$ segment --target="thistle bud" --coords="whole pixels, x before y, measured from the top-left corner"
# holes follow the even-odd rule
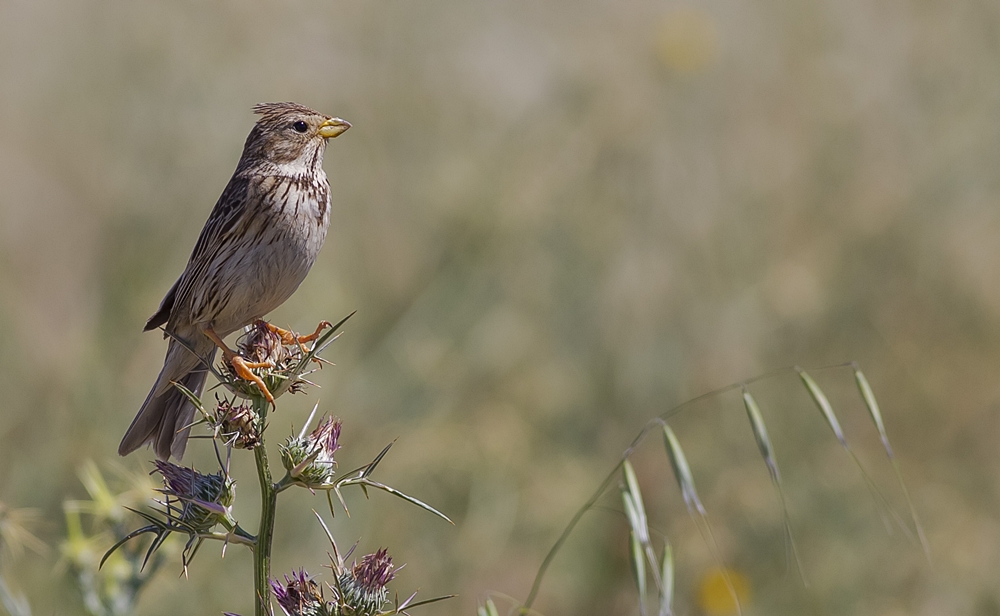
[[[218,400],[214,418],[209,418],[213,426],[222,437],[227,444],[231,444],[234,448],[251,450],[261,443],[261,435],[258,426],[258,417],[251,405],[247,404],[234,405],[232,401],[224,399]]]
[[[167,513],[177,523],[188,528],[195,533],[208,532],[218,523],[223,522],[230,527],[233,523],[229,513],[235,497],[235,484],[222,472],[210,475],[204,475],[193,469],[183,467],[156,459],[157,470],[163,477],[165,486],[160,492],[167,496]],[[171,503],[169,497],[176,498],[179,503]]]
[[[373,616],[380,614],[389,601],[386,586],[395,576],[392,560],[385,549],[380,549],[375,553],[366,555],[350,569],[341,572],[334,589],[337,594],[335,603],[339,614],[358,616]]]
[[[339,439],[341,428],[341,421],[327,416],[310,434],[289,437],[285,443],[279,446],[282,463],[293,479],[308,487],[319,487],[332,482],[335,474],[336,462],[334,458],[335,451],[340,448]]]
[[[274,579],[270,580],[270,585],[275,598],[283,612],[287,616],[329,616],[331,612],[327,603],[323,598],[320,586],[302,569],[297,572],[293,571],[290,577],[284,575],[285,583],[283,584]]]

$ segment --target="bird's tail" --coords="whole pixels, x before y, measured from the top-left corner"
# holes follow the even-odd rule
[[[147,443],[152,443],[157,459],[166,460],[171,456],[180,459],[183,455],[196,409],[189,399],[178,389],[172,385],[173,381],[181,384],[196,395],[201,395],[209,371],[207,366],[189,350],[171,340],[163,368],[157,380],[123,438],[117,452],[123,457]],[[209,366],[214,358],[215,350],[214,346],[204,354]]]

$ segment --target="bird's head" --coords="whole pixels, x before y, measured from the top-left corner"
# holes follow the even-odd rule
[[[296,103],[284,102],[279,103],[262,103],[254,106],[254,112],[261,116],[247,138],[242,156],[245,161],[264,161],[278,165],[295,165],[300,163],[305,169],[322,163],[322,155],[327,138],[335,138],[352,126],[342,119],[325,115]]]

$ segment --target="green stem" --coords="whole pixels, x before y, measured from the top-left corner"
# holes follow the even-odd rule
[[[273,485],[277,494],[290,487],[294,485],[294,481],[289,473],[287,471],[283,478]]]
[[[270,596],[270,580],[271,549],[276,510],[277,494],[271,475],[263,436],[260,443],[254,449],[255,459],[261,493],[261,509],[259,527],[256,537],[256,543],[253,548],[254,558],[255,616],[269,616]],[[253,397],[253,404],[262,428],[265,424],[269,404],[263,397]]]

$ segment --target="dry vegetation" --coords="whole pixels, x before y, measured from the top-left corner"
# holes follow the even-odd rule
[[[694,395],[777,367],[859,361],[872,381],[936,559],[933,570],[905,537],[887,535],[863,482],[791,373],[755,388],[783,466],[792,519],[811,589],[784,572],[781,511],[749,432],[738,391],[693,407],[673,424],[690,460],[725,559],[748,580],[753,614],[1000,614],[997,418],[1000,365],[1000,5],[989,1],[625,2],[274,1],[148,2],[4,0],[0,13],[0,502],[42,510],[44,539],[59,541],[62,499],[83,495],[76,475],[83,459],[108,460],[162,361],[163,342],[139,330],[183,265],[208,211],[231,173],[258,101],[295,100],[351,120],[355,129],[329,146],[326,166],[336,193],[331,236],[311,276],[273,320],[300,328],[359,309],[319,377],[321,406],[343,418],[345,455],[361,464],[397,435],[401,439],[380,471],[391,484],[422,496],[457,520],[455,529],[385,498],[357,504],[363,515],[335,520],[337,537],[360,537],[363,551],[390,545],[403,584],[428,596],[457,592],[461,597],[429,611],[469,615],[490,590],[524,598],[544,551],[648,418]],[[537,607],[548,616],[625,614],[636,608],[623,518],[593,512],[556,560]],[[681,613],[699,614],[699,586],[713,562],[682,503],[661,448],[651,447],[634,460],[655,527],[673,537]],[[248,555],[232,550],[226,568],[202,553],[187,581],[165,571],[140,604],[143,615],[249,613]],[[847,371],[817,374],[863,458],[896,504],[893,477]],[[275,571],[324,561],[323,535],[308,508],[323,505],[304,493],[279,512]],[[50,555],[24,555],[13,578],[40,614],[67,613],[78,604],[72,585],[52,576]],[[301,425],[315,397],[286,401],[274,424]],[[253,473],[247,465],[234,471],[252,513]],[[214,454],[193,446],[189,460],[209,468]],[[604,505],[621,508],[613,491]]]

